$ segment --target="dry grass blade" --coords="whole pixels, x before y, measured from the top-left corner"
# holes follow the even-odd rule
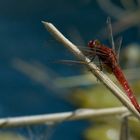
[[[65,121],[72,120],[83,119],[91,117],[93,118],[94,117],[110,116],[117,115],[121,115],[128,112],[128,110],[126,108],[122,107],[114,107],[116,108],[94,109],[80,109],[70,112],[57,113],[49,114],[36,115],[30,116],[15,117],[3,118],[0,119],[0,128],[20,127],[34,125],[43,124],[47,124],[49,125],[53,123]]]

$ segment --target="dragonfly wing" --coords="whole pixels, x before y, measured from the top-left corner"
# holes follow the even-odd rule
[[[107,19],[107,27],[109,35],[109,38],[112,48],[114,51],[115,53],[115,47],[113,35],[112,27],[111,22],[111,18],[109,16]]]
[[[56,61],[57,63],[68,64],[72,65],[73,64],[87,64],[83,61],[79,61],[73,60],[60,60]]]
[[[120,50],[122,45],[123,37],[119,37],[115,42],[115,43],[116,48],[117,60],[119,64],[119,60]]]
[[[98,48],[94,48],[90,49],[88,48],[82,48],[84,47],[80,48],[80,49],[87,57],[92,56],[99,55],[108,56],[107,52],[103,51],[102,50]]]

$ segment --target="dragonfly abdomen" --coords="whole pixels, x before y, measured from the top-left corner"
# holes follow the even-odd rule
[[[125,77],[120,67],[118,66],[116,66],[113,70],[113,72],[115,76],[123,88],[130,100],[135,107],[138,111],[139,113],[140,111],[140,107],[134,94]]]

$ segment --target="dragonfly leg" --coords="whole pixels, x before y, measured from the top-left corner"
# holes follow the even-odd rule
[[[99,63],[99,65],[98,65],[101,71],[103,70],[103,65],[101,60],[97,55],[96,57],[98,57]],[[90,62],[91,62],[95,59],[95,56],[91,58]]]
[[[103,65],[101,60],[99,58],[99,67],[102,72],[103,69]]]
[[[91,58],[90,61],[90,62],[94,62],[93,61],[95,58],[95,56]]]

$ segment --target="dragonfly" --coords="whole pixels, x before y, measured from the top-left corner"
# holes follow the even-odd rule
[[[110,48],[103,44],[98,40],[92,40],[88,42],[88,47],[90,51],[89,52],[91,56],[93,52],[93,58],[90,60],[93,61],[95,57],[96,56],[97,56],[99,60],[99,62],[101,62],[106,70],[111,73],[113,73],[120,84],[124,90],[129,99],[137,111],[140,113],[140,107],[136,98],[129,84],[129,83],[126,78],[120,66],[118,61],[119,57],[117,53],[115,52],[115,48],[113,36],[111,24],[111,19],[109,18],[108,17],[107,21],[109,28],[110,32],[110,36],[112,47],[113,48]],[[119,54],[119,51],[118,52]]]
[[[121,38],[119,45],[118,43],[119,48],[116,54],[115,46],[116,47],[114,42],[112,30],[111,21],[110,17],[107,18],[107,23],[109,31],[110,36],[110,40],[112,48],[110,48],[107,46],[103,44],[98,40],[97,39],[89,41],[87,46],[89,47],[87,48],[81,48],[82,52],[88,57],[91,59],[91,63],[96,57],[98,58],[101,70],[104,68],[104,69],[108,71],[106,72],[113,73],[120,84],[124,90],[129,99],[137,111],[140,113],[140,107],[136,98],[131,87],[130,87],[129,83],[124,74],[119,64],[119,58],[120,48],[122,40]],[[84,64],[84,62],[78,61],[66,60],[62,60],[61,63],[73,63]]]
[[[92,52],[93,50],[94,56],[93,58],[95,58],[95,54],[97,56],[101,63],[101,65],[103,64],[105,69],[110,73],[113,73],[118,81],[119,81],[120,85],[122,86],[124,90],[131,102],[140,114],[140,107],[136,98],[126,78],[125,77],[125,76],[118,62],[117,56],[113,50],[112,48],[109,48],[103,44],[98,40],[91,40],[90,42],[89,40],[88,47],[89,47]]]

